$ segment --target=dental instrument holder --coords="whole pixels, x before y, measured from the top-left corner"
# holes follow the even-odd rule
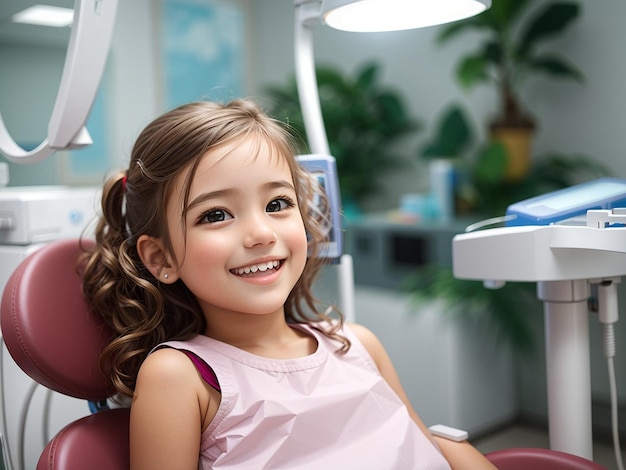
[[[614,224],[626,224],[626,209],[592,210],[587,212],[587,226],[559,225],[501,227],[456,235],[453,240],[453,276],[462,279],[484,280],[486,286],[500,286],[509,281],[537,282],[537,295],[544,305],[550,448],[592,460],[591,384],[590,371],[590,350],[587,302],[591,284],[626,275],[626,227],[607,227]]]

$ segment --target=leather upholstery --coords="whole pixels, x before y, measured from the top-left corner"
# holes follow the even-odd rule
[[[114,388],[108,378],[99,370],[98,363],[100,352],[111,333],[99,318],[92,315],[81,294],[81,280],[76,268],[76,260],[81,251],[80,243],[93,243],[71,239],[49,243],[23,261],[9,279],[3,293],[0,313],[3,338],[9,352],[19,367],[35,381],[57,392],[77,398],[99,402],[114,394]],[[71,423],[60,431],[45,448],[38,464],[38,469],[73,470],[77,469],[104,470],[124,469],[129,467],[129,409],[115,409],[96,413]]]

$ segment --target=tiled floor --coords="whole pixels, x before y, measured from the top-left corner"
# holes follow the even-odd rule
[[[507,448],[522,447],[549,448],[549,439],[547,429],[526,425],[514,425],[471,442],[483,453]],[[594,442],[593,453],[594,461],[604,466],[609,470],[617,470],[617,466],[612,442],[603,440]]]

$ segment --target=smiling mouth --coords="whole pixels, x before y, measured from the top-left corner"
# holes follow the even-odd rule
[[[241,276],[251,275],[258,274],[256,275],[268,273],[270,271],[277,270],[281,265],[283,261],[277,260],[273,260],[268,262],[251,265],[233,269],[230,270],[230,272],[236,275]]]

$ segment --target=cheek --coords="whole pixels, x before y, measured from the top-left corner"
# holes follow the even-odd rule
[[[227,257],[231,254],[236,243],[235,239],[232,235],[230,236],[226,233],[211,233],[210,235],[204,234],[194,237],[188,237],[187,244],[188,257],[195,256],[205,258],[222,259]]]
[[[306,261],[308,250],[308,242],[306,232],[302,223],[298,228],[293,230],[290,239],[291,250],[294,255],[302,262],[302,269]]]
[[[179,272],[183,277],[187,277],[191,274],[194,276],[202,276],[210,272],[210,268],[226,265],[228,258],[232,252],[233,242],[231,237],[213,234],[208,238],[205,233],[200,235],[192,233],[187,236],[184,252],[177,252],[180,265]]]

